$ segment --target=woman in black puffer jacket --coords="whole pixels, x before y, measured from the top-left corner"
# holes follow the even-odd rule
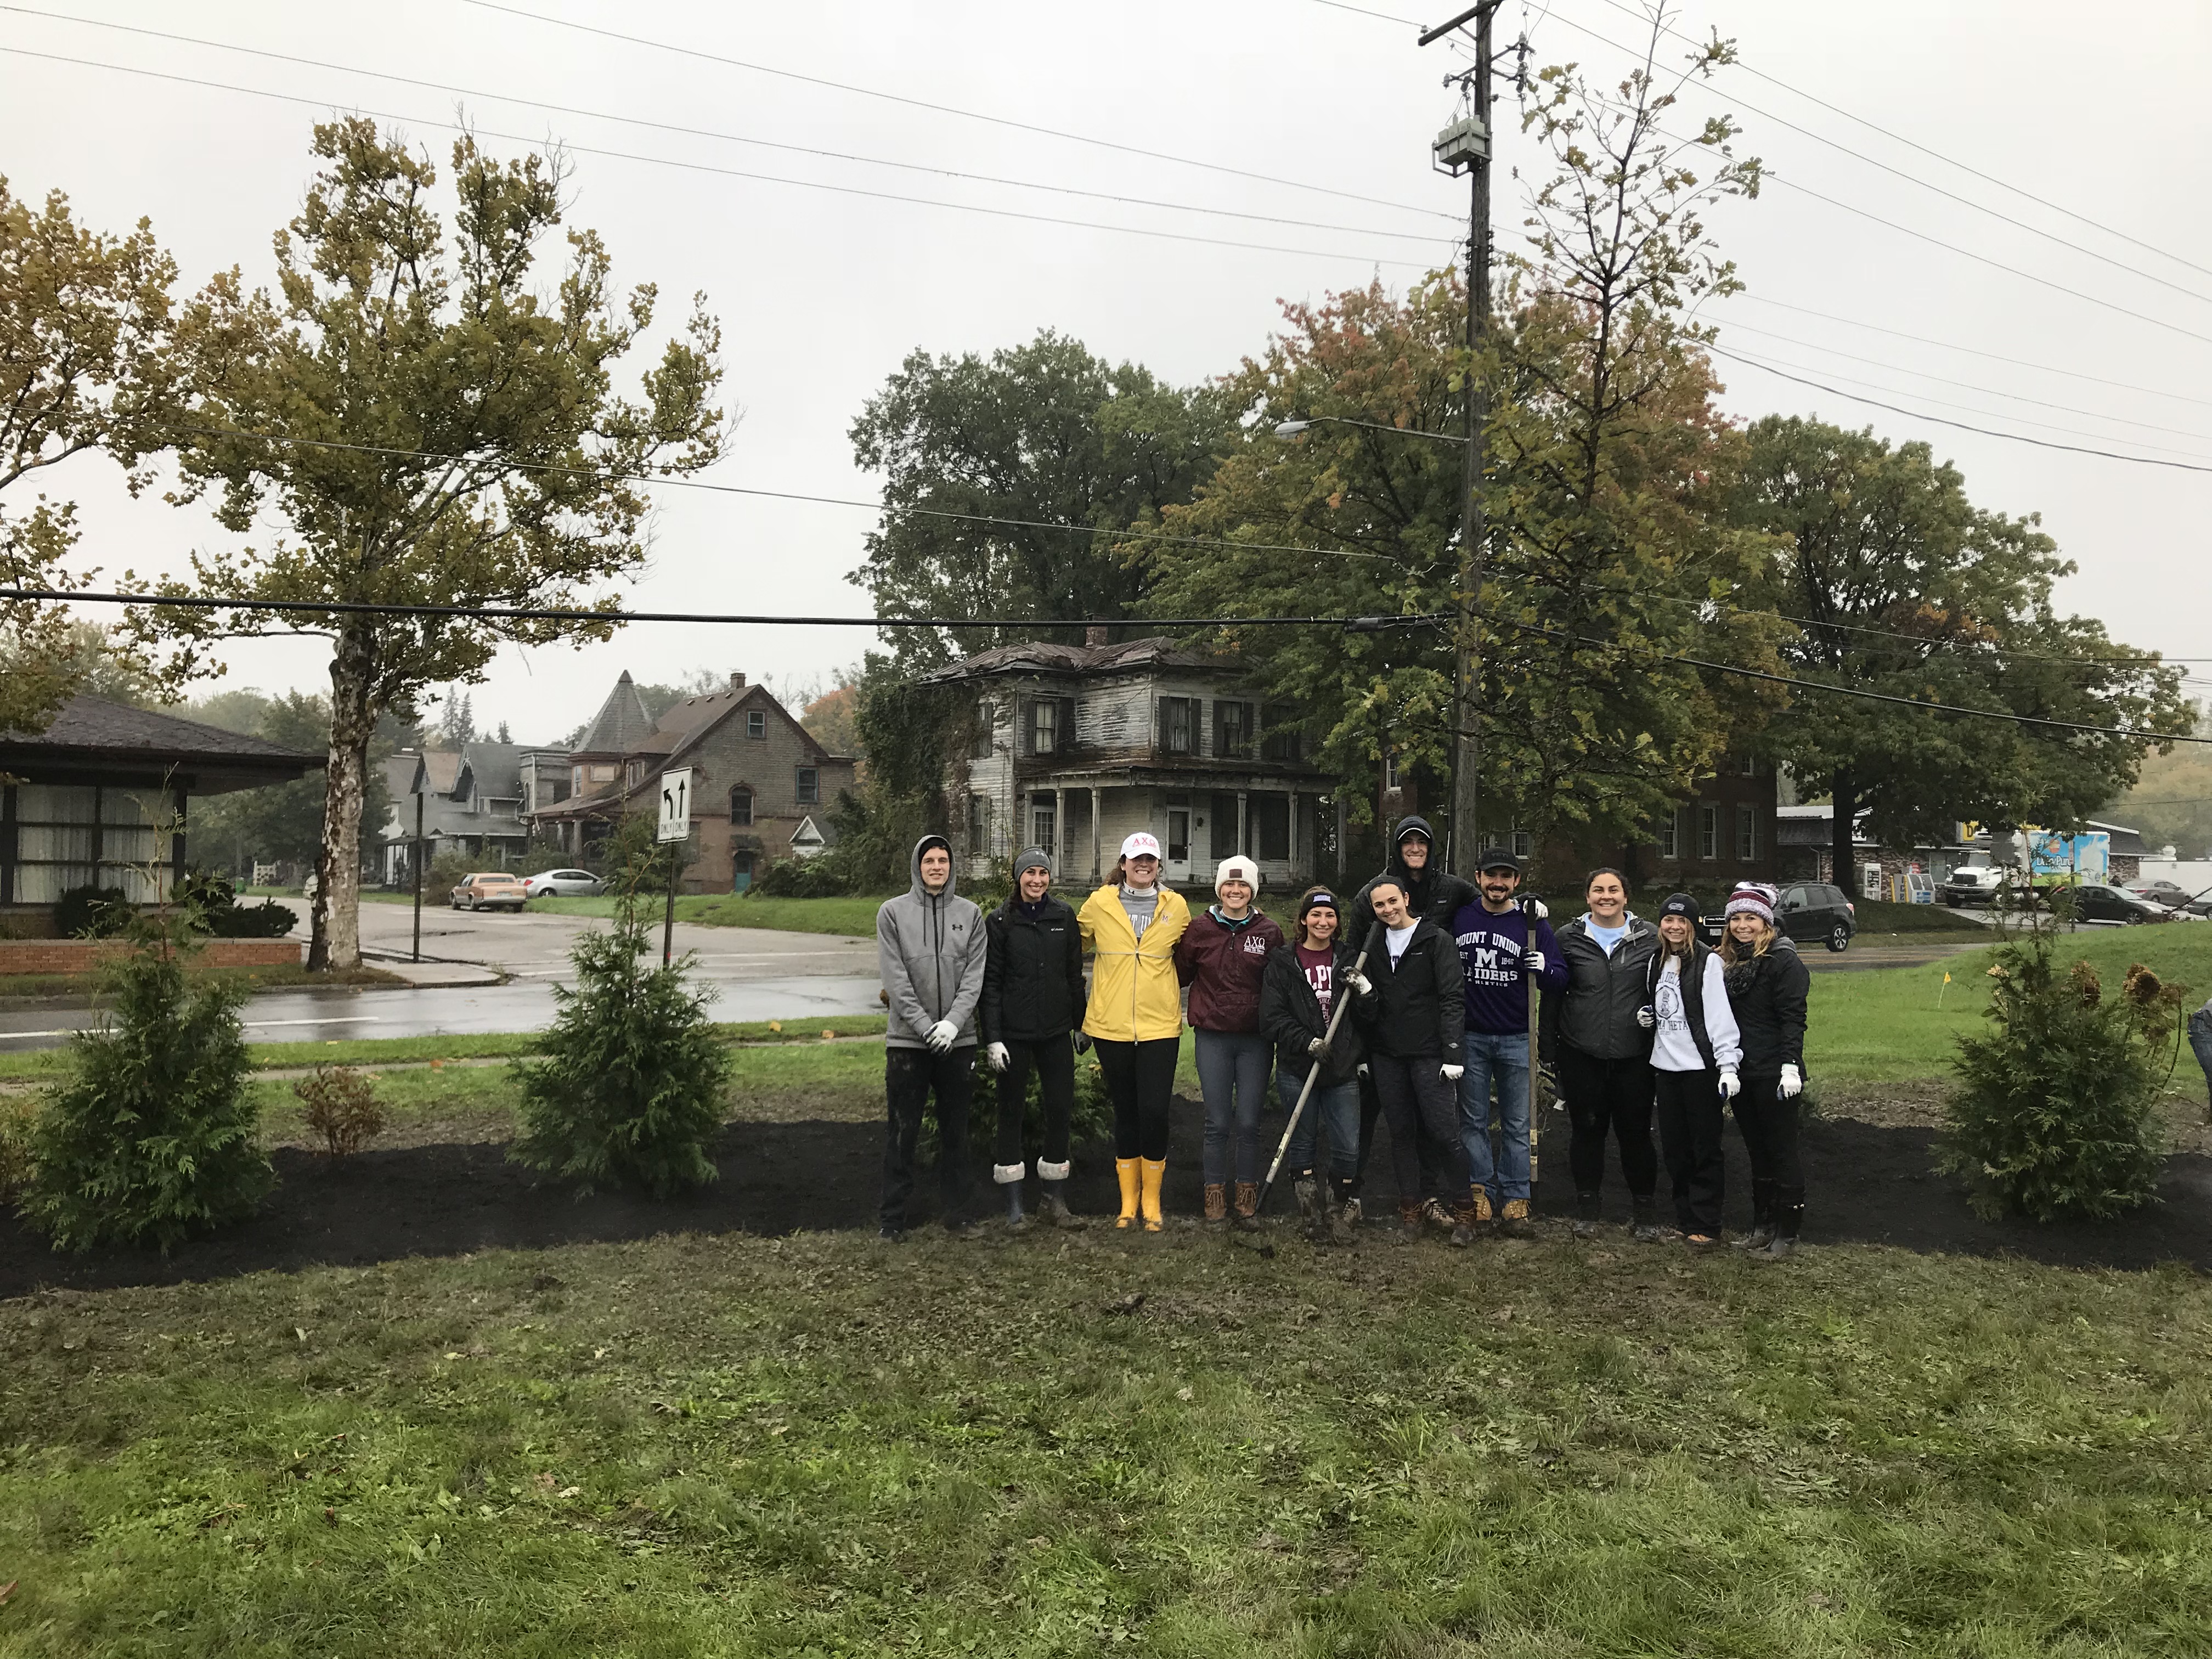
[[[1774,927],[1772,889],[1747,883],[1738,887],[1728,902],[1721,950],[1726,986],[1742,1041],[1741,1090],[1733,1105],[1749,1155],[1753,1170],[1753,1227],[1737,1247],[1774,1259],[1788,1257],[1796,1249],[1803,1215],[1805,1186],[1799,1152],[1799,1099],[1804,1085],[1803,1044],[1808,1018],[1809,972],[1792,943]]]

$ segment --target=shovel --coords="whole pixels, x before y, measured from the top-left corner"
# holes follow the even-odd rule
[[[1255,1216],[1264,1214],[1268,1197],[1309,1101],[1322,1067],[1322,1056],[1315,1055],[1261,1188],[1254,1212]],[[1376,921],[1347,975],[1344,994],[1334,995],[1332,1012],[1323,1036],[1324,1053],[1332,1042],[1352,999],[1347,981],[1352,977],[1362,975],[1381,922]],[[1272,1260],[1275,1252],[1272,1243],[1262,1243],[1255,1247],[1261,1255]]]

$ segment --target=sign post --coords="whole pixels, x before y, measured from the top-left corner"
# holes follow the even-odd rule
[[[682,843],[689,838],[693,769],[686,768],[667,772],[661,775],[657,839],[659,843]],[[680,851],[671,854],[671,873],[665,914],[663,960],[664,969],[672,963],[674,902],[683,860]]]

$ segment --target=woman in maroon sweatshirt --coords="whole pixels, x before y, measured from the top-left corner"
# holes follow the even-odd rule
[[[1272,1068],[1272,1046],[1260,1028],[1259,1006],[1266,961],[1285,941],[1279,926],[1253,907],[1259,872],[1254,860],[1238,854],[1220,864],[1215,886],[1218,902],[1192,921],[1175,947],[1179,979],[1189,988],[1188,1010],[1205,1109],[1202,1158],[1206,1221],[1219,1224],[1230,1216],[1227,1182],[1236,1182],[1235,1213],[1239,1227],[1253,1226],[1259,1191],[1258,1121]]]

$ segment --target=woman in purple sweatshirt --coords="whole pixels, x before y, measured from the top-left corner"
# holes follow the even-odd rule
[[[1466,1002],[1465,1070],[1460,1083],[1461,1133],[1472,1170],[1474,1212],[1478,1223],[1498,1218],[1501,1231],[1516,1237],[1531,1235],[1528,1012],[1531,974],[1540,988],[1556,993],[1565,986],[1567,975],[1540,905],[1515,902],[1522,875],[1519,860],[1509,851],[1494,848],[1481,854],[1477,900],[1459,908],[1450,922],[1462,963]],[[1491,1125],[1493,1083],[1502,1142],[1498,1158],[1492,1158]]]

